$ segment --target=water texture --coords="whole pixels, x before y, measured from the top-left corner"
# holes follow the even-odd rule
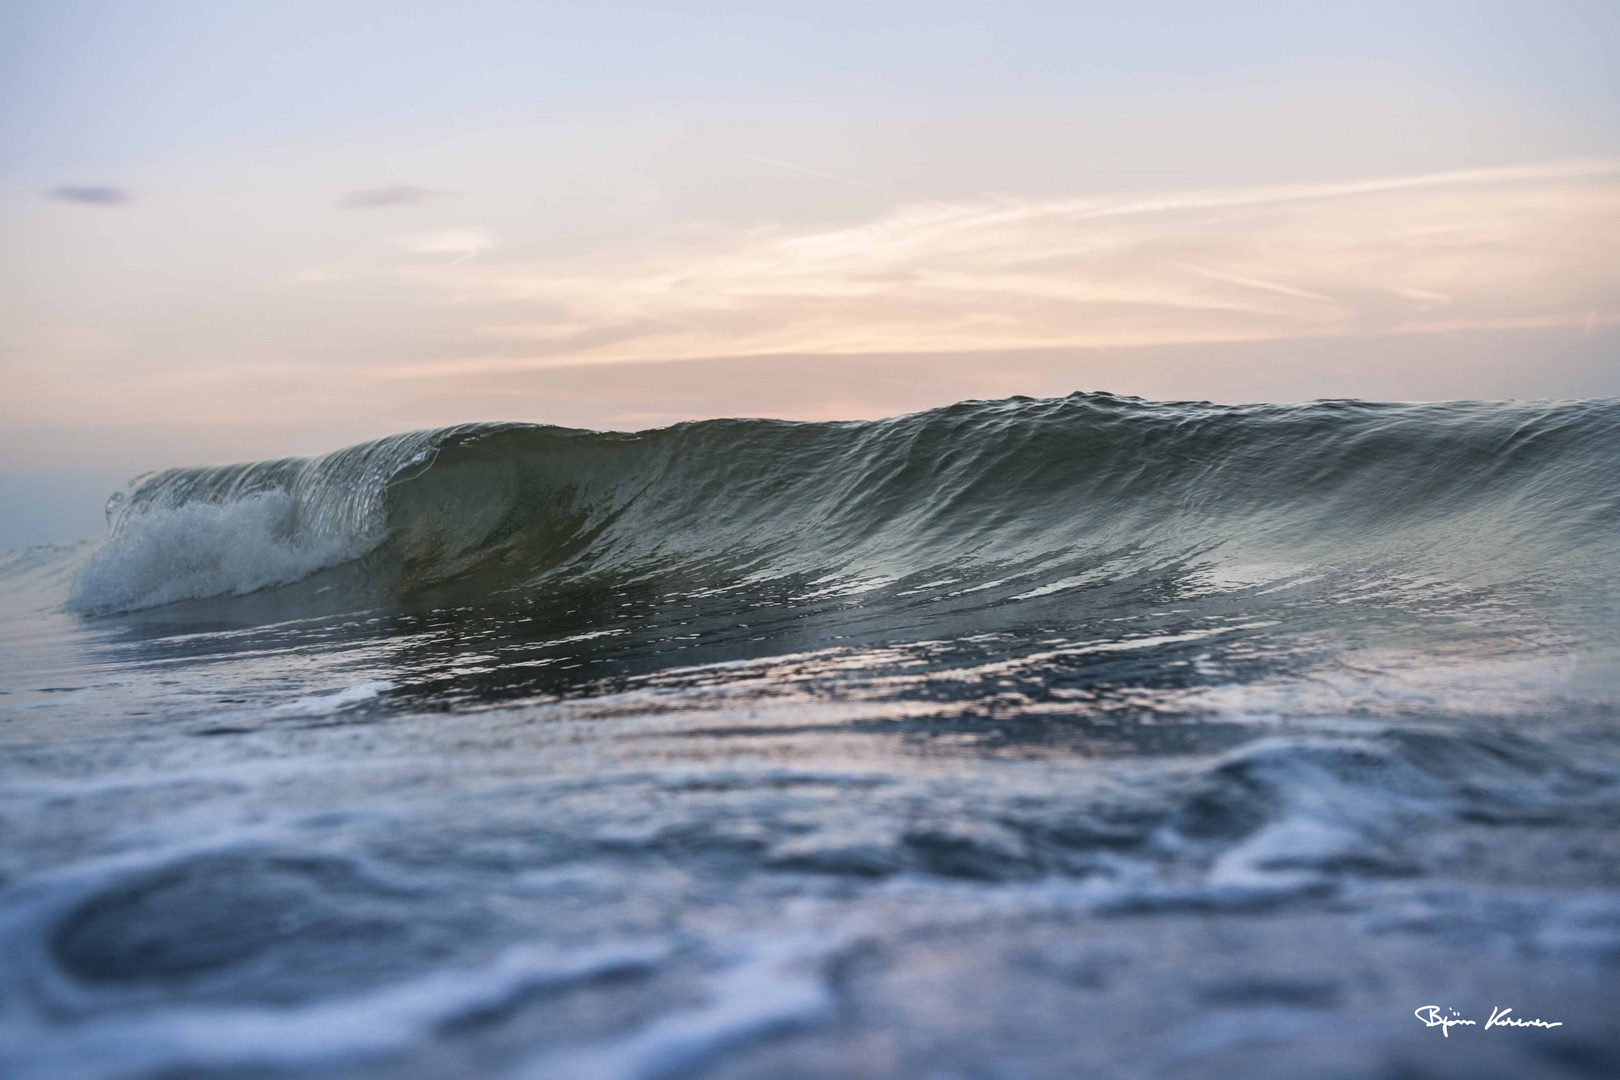
[[[1083,395],[975,403],[876,422],[712,421],[632,434],[491,423],[400,435],[315,458],[168,471],[139,478],[109,503],[105,541],[0,555],[0,1076],[86,1077],[1578,1077],[1620,1073],[1620,727],[1620,402],[1217,405]],[[1479,1021],[1443,1036],[1412,1015],[1432,1003]],[[1482,1031],[1493,1006],[1562,1026]]]

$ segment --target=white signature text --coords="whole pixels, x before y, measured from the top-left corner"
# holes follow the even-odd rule
[[[1475,1026],[1477,1021],[1463,1017],[1454,1009],[1443,1009],[1435,1005],[1426,1005],[1415,1010],[1414,1015],[1427,1027],[1441,1026],[1443,1036],[1449,1037],[1449,1027],[1462,1025]],[[1485,1023],[1484,1031],[1494,1027],[1528,1027],[1551,1028],[1563,1026],[1563,1022],[1550,1022],[1539,1019],[1528,1020],[1515,1018],[1509,1015],[1513,1009],[1498,1007],[1493,1009],[1489,1018]]]

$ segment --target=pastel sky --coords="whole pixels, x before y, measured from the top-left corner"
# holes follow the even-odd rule
[[[1620,6],[1611,2],[1465,3],[777,3],[291,2],[26,0],[0,8],[0,253],[0,547],[90,534],[107,488],[149,467],[317,451],[402,429],[488,418],[632,429],[711,415],[866,418],[974,398],[1101,389],[1160,398],[1247,400],[1620,395]]]

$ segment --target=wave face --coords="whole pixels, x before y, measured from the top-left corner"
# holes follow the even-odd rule
[[[82,612],[122,611],[294,582],[326,567],[370,556],[369,570],[404,590],[464,579],[486,590],[542,590],[585,579],[630,582],[669,574],[748,587],[806,574],[813,591],[869,592],[922,576],[949,575],[966,587],[1009,581],[1052,592],[1173,571],[1284,576],[1303,567],[1361,565],[1470,583],[1537,582],[1582,588],[1605,581],[1616,564],[1616,524],[1620,517],[1620,403],[1386,405],[1352,402],[1227,407],[1078,394],[1064,399],[978,402],[877,422],[708,421],[630,435],[517,424],[481,424],[399,435],[316,458],[169,471],[142,478],[109,505],[110,538],[78,576],[69,605]]]

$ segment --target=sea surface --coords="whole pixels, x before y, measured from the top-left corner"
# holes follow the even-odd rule
[[[105,540],[0,554],[0,1076],[24,1078],[496,1078],[500,1080],[1186,1078],[1614,1077],[1620,1067],[1620,400],[1517,403],[1218,405],[1082,395],[969,403],[875,422],[710,421],[630,434],[494,423],[403,434],[323,456],[152,473],[112,498]],[[1484,1027],[1494,1008],[1557,1027]],[[1474,1025],[1426,1026],[1423,1007]]]

